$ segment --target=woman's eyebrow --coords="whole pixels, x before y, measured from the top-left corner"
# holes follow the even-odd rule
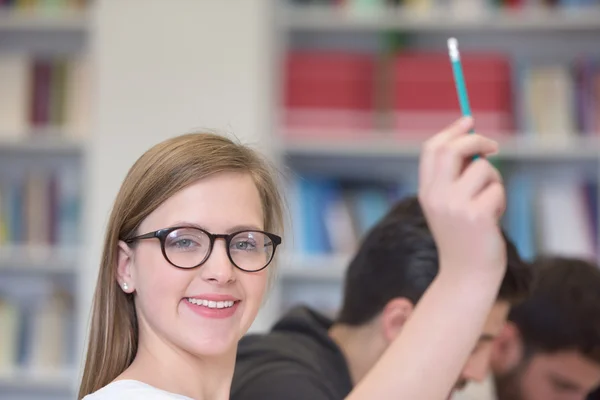
[[[228,233],[239,231],[250,230],[258,231],[262,230],[262,228],[256,225],[252,224],[247,224],[243,225],[237,225],[233,227],[228,230]]]
[[[175,227],[187,227],[196,228],[200,229],[207,230],[206,227],[203,226],[196,223],[191,222],[187,221],[177,221],[169,225],[170,228]]]
[[[220,233],[230,233],[239,231],[250,230],[259,231],[263,229],[259,226],[254,224],[247,224],[237,225],[230,228],[225,231],[227,232],[213,232],[202,225],[188,221],[177,221],[169,225],[172,227],[189,227],[201,229],[215,234]]]

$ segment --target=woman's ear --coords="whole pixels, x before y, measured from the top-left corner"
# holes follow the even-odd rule
[[[410,316],[414,308],[414,306],[411,301],[403,297],[399,297],[391,300],[387,303],[382,313],[382,318],[381,318],[384,336],[388,343],[391,343],[401,331],[405,323]]]
[[[514,323],[508,321],[504,326],[498,337],[494,341],[492,352],[492,368],[494,373],[501,374],[509,372],[521,363],[523,355],[523,345],[519,329]]]
[[[132,273],[133,267],[133,251],[124,241],[119,241],[118,246],[117,269],[117,277],[118,283],[122,290],[126,293],[133,293],[135,289],[135,284]]]

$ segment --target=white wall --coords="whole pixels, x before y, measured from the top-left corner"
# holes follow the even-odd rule
[[[267,45],[271,37],[271,2],[267,0],[224,1],[214,0],[97,0],[91,46],[95,75],[96,88],[94,103],[96,114],[89,150],[85,230],[87,243],[81,288],[82,294],[81,314],[83,318],[82,335],[87,326],[106,222],[113,200],[128,169],[141,154],[152,145],[168,137],[186,132],[199,127],[222,129],[234,134],[245,142],[255,144],[271,155],[270,109],[271,91],[269,80],[272,46]]]

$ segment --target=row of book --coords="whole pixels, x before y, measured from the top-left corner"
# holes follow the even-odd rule
[[[57,371],[73,364],[75,350],[73,345],[76,333],[75,320],[75,309],[71,294],[66,292],[59,287],[46,282],[27,280],[2,279],[0,283],[0,372],[8,372],[16,370],[47,371]]]
[[[417,138],[438,130],[461,115],[451,66],[447,52],[428,52],[404,49],[396,54],[384,54],[315,50],[294,50],[287,54],[283,100],[282,124],[289,135],[348,135],[359,132],[386,131],[400,139],[414,134]],[[600,130],[600,65],[591,57],[584,57],[571,63],[544,63],[515,59],[504,53],[478,53],[462,52],[461,57],[472,110],[479,130],[489,135],[502,136],[516,132],[539,135],[543,138],[562,138],[577,134],[597,134]]]
[[[15,11],[51,11],[80,10],[84,9],[87,3],[87,0],[0,0],[0,9],[9,9]]]
[[[368,11],[380,9],[386,7],[402,7],[408,9],[419,9],[431,10],[443,6],[464,6],[466,2],[470,7],[478,7],[490,9],[513,9],[536,8],[555,8],[559,7],[572,9],[588,7],[600,5],[599,0],[477,0],[465,2],[462,0],[290,0],[291,4],[302,6],[319,5],[325,5],[348,9],[355,11]]]
[[[525,259],[531,259],[540,254],[557,254],[594,259],[598,258],[598,225],[599,221],[598,208],[598,183],[582,176],[566,175],[562,177],[540,178],[523,174],[516,174],[507,180],[507,208],[504,218],[503,225]]]
[[[78,57],[31,57],[25,54],[3,53],[0,56],[0,81],[2,88],[0,92],[0,136],[18,137],[23,135],[62,132],[65,136],[79,137],[89,126],[90,109],[89,104],[90,76],[86,59]]]
[[[578,176],[570,176],[564,179],[541,179],[523,174],[506,177],[507,193],[507,209],[504,216],[503,225],[525,259],[531,259],[538,254],[556,253],[587,257],[596,257],[598,240],[598,184]],[[289,194],[292,207],[294,253],[310,255],[329,254],[350,254],[356,249],[362,237],[390,208],[394,202],[408,194],[416,192],[416,188],[405,185],[395,185],[351,183],[320,177],[304,176],[296,179],[290,186]]]
[[[363,235],[379,220],[383,217],[393,203],[413,190],[407,185],[344,181],[310,176],[304,176],[294,179],[289,188],[293,223],[293,241],[295,252],[304,254],[349,253],[354,251]]]
[[[299,304],[308,305],[334,319],[342,302],[343,287],[343,271],[360,241],[359,237],[389,209],[396,199],[401,198],[403,194],[413,192],[412,188],[403,187],[395,188],[391,185],[376,185],[364,186],[359,190],[341,182],[329,181],[323,178],[303,177],[291,192],[296,258],[306,263],[295,268],[317,269],[330,268],[340,272],[339,279],[319,280],[311,279],[308,273],[304,279],[284,279],[280,309],[280,314]],[[598,185],[576,176],[556,180],[540,181],[533,176],[517,175],[506,180],[507,190],[507,208],[503,221],[503,227],[516,246],[524,259],[531,260],[538,254],[558,254],[597,259],[598,229]],[[330,257],[334,253],[343,253]]]
[[[64,246],[69,247],[79,242],[79,225],[81,204],[79,174],[74,169],[65,167],[57,170],[34,168],[19,176],[6,177],[0,180],[0,245]]]

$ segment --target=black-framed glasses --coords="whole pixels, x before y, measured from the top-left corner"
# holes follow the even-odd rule
[[[170,264],[178,268],[189,269],[198,267],[205,263],[210,256],[216,239],[225,239],[227,254],[232,264],[239,269],[248,272],[257,272],[267,267],[273,259],[277,246],[282,243],[281,237],[272,233],[256,230],[244,230],[226,234],[213,234],[200,228],[183,226],[162,229],[124,240],[128,245],[136,240],[158,238],[160,242],[163,256]]]

